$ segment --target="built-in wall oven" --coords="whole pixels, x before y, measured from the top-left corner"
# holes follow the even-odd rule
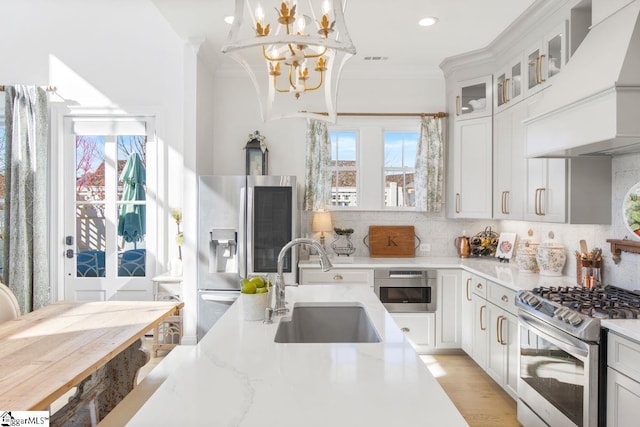
[[[437,277],[436,270],[420,269],[376,269],[374,272],[374,289],[376,294],[389,312],[432,312],[436,311],[436,301]]]

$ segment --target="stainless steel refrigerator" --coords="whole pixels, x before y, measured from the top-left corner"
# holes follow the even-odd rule
[[[295,176],[266,176],[253,175],[249,176],[199,176],[198,247],[198,309],[197,336],[199,341],[213,325],[239,296],[241,278],[257,275],[275,274],[277,270],[277,257],[282,247],[299,234],[297,187]],[[284,264],[285,283],[294,283],[297,278],[297,257],[294,249],[287,254]]]

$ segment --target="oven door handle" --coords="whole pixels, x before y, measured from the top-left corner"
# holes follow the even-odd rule
[[[577,355],[583,358],[587,358],[589,354],[589,346],[582,341],[567,334],[556,331],[553,326],[549,326],[530,315],[522,312],[519,312],[518,316],[519,320],[525,327],[530,329],[543,338],[549,341],[561,349],[572,355]]]

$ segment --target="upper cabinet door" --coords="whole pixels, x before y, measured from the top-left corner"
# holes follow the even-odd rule
[[[567,58],[567,31],[568,21],[564,20],[540,42],[529,48],[525,53],[526,67],[526,84],[525,89],[528,96],[547,86],[552,81],[553,77],[560,73],[566,64]]]
[[[459,82],[456,87],[454,105],[456,120],[461,120],[489,116],[492,114],[492,75],[475,79]]]
[[[523,97],[523,55],[518,55],[510,61],[497,72],[495,77],[494,84],[495,91],[494,98],[495,111],[498,112],[520,101]]]

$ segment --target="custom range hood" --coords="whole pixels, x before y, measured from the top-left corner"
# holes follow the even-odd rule
[[[640,152],[640,0],[634,0],[616,12],[598,22],[594,13],[593,25],[588,34],[567,63],[565,68],[543,92],[539,101],[532,107],[529,118],[524,122],[526,126],[526,156],[531,157],[571,157],[585,155],[610,155]],[[612,0],[593,0],[594,12],[598,1],[608,2]],[[617,1],[618,6],[624,2]]]

